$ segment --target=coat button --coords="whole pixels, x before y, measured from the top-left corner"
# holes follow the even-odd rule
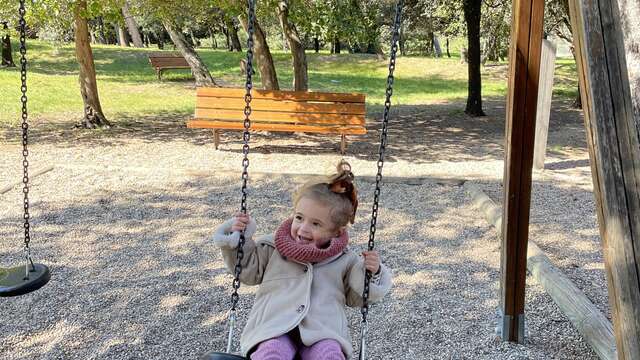
[[[304,311],[305,307],[305,305],[300,305],[297,309],[296,311],[299,313],[302,313]]]

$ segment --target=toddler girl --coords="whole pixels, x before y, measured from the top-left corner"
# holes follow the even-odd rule
[[[364,284],[365,268],[374,274],[370,286],[369,301],[374,302],[382,298],[391,288],[391,271],[380,263],[380,259],[376,251],[364,251],[361,257],[349,249],[347,227],[349,222],[353,223],[357,206],[357,195],[349,165],[342,161],[338,166],[338,173],[325,179],[306,183],[295,193],[293,215],[279,226],[275,234],[262,237],[255,242],[252,238],[256,230],[256,222],[249,215],[238,214],[219,227],[214,236],[214,243],[221,248],[226,267],[233,273],[241,229],[245,231],[244,255],[240,280],[244,284],[260,286],[256,294],[255,301],[240,341],[242,354],[253,360],[279,359],[291,360],[298,354],[302,360],[343,360],[353,355],[345,306],[361,307]]]

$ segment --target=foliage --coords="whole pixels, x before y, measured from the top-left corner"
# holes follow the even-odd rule
[[[330,44],[338,38],[351,52],[379,52],[383,25],[392,21],[385,21],[391,6],[390,1],[379,0],[288,0],[290,13],[289,18],[291,22],[295,24],[302,37],[308,40],[316,38],[323,44]],[[280,32],[278,23],[269,23],[269,19],[275,19],[277,5],[282,0],[268,0],[261,3],[263,12],[259,14],[263,27],[271,28],[272,32]]]
[[[338,38],[343,47],[352,52],[379,52],[388,45],[395,8],[395,0],[286,0],[289,4],[289,19],[297,28],[307,47],[311,47],[313,39],[318,39],[325,50]],[[127,0],[131,12],[145,33],[154,34],[153,39],[163,33],[162,21],[170,21],[185,33],[192,33],[197,38],[207,38],[213,32],[222,33],[225,28],[238,17],[246,13],[247,0],[185,0],[179,1],[151,0]],[[452,38],[464,35],[466,28],[462,14],[462,0],[405,0],[403,26],[407,47],[414,53],[429,53],[433,47],[433,36]],[[28,24],[39,37],[63,41],[72,41],[72,9],[76,0],[40,0],[28,2]],[[503,0],[486,0],[483,9],[483,33],[486,43],[492,45],[496,53],[505,48],[508,41],[510,3]],[[99,29],[114,39],[113,25],[123,26],[123,18],[121,9],[125,0],[88,0],[88,9],[85,15],[94,30],[98,30],[98,23],[106,25]],[[269,40],[281,43],[282,37],[276,10],[279,0],[261,0],[256,2],[258,19]],[[15,0],[0,0],[0,19],[8,20],[15,28],[17,14]],[[567,0],[546,0],[551,4]]]
[[[546,0],[545,5],[545,24],[544,22],[545,33],[554,35],[571,43],[573,42],[572,30],[569,15],[569,9],[568,0]]]
[[[440,34],[446,37],[451,37],[460,36],[464,31],[464,22],[462,18],[461,1],[422,0],[410,0],[406,2],[404,13],[404,30],[407,40],[406,47],[408,52],[413,53],[432,55],[434,45],[433,40],[435,33]]]
[[[436,35],[447,38],[453,38],[465,36],[467,31],[463,13],[463,0],[409,0],[405,8],[405,30],[407,34],[409,51],[413,53],[432,54],[433,50],[433,36]],[[496,61],[506,56],[509,41],[511,14],[511,2],[504,0],[487,0],[482,3],[481,35],[485,53],[488,58]]]
[[[76,5],[76,1],[72,0],[39,0],[39,1],[26,1],[26,17],[27,25],[32,34],[37,34],[39,38],[55,41],[66,42],[73,40],[73,11]],[[110,21],[121,21],[122,17],[120,10],[123,0],[87,0],[87,11],[82,14],[89,20],[97,16],[101,16]],[[0,19],[7,19],[16,27],[18,23],[18,7],[15,0],[0,0]]]
[[[483,60],[498,61],[506,59],[508,54],[510,38],[512,14],[512,2],[504,0],[493,0],[493,2],[489,1],[483,1],[481,25],[482,33],[482,38],[484,43],[482,56]]]

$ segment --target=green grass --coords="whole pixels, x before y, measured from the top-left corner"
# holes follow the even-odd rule
[[[553,96],[558,98],[567,99],[574,99],[578,96],[577,74],[577,70],[575,62],[572,58],[558,58],[556,61],[556,65],[554,83]]]
[[[139,116],[170,113],[189,115],[194,110],[194,90],[191,86],[191,78],[188,70],[171,70],[164,73],[165,82],[158,82],[154,71],[148,63],[147,53],[158,49],[137,49],[98,45],[93,47],[100,97],[103,109],[108,118],[115,121],[122,116]],[[56,50],[51,43],[39,41],[28,41],[29,72],[28,77],[29,113],[33,116],[79,118],[82,114],[82,102],[79,92],[77,70],[73,45],[69,44]],[[436,59],[410,56],[399,58],[396,65],[394,103],[407,105],[427,103],[435,101],[460,101],[467,97],[467,68],[457,57]],[[366,94],[368,105],[379,105],[383,103],[388,61],[379,61],[375,56],[359,54],[346,54],[332,55],[325,53],[317,54],[308,52],[310,88],[315,91],[348,92],[362,92]],[[20,102],[20,80],[18,68],[0,68],[0,124],[15,124],[19,122]],[[199,49],[199,53],[203,58],[214,78],[239,86],[243,85],[244,79],[239,73],[239,61],[245,54],[219,50]],[[572,60],[559,59],[557,70],[557,79],[553,95],[572,99],[576,94],[575,65]],[[503,97],[506,93],[506,64],[495,67],[488,67],[483,70],[483,94],[485,98]],[[281,89],[291,89],[292,73],[289,54],[275,51],[274,56]],[[15,51],[14,56],[17,62],[19,53]]]

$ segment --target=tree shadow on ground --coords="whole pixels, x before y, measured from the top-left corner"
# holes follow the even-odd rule
[[[393,107],[388,130],[388,145],[386,149],[386,161],[408,161],[418,164],[446,161],[454,162],[465,161],[503,160],[505,104],[501,99],[485,100],[486,117],[474,118],[467,116],[462,110],[464,105],[458,102],[423,105],[399,105]],[[93,146],[117,146],[133,141],[169,143],[180,141],[213,149],[213,136],[210,129],[186,129],[186,122],[192,115],[188,113],[163,113],[156,115],[136,117],[126,114],[119,114],[113,117],[114,128],[100,131],[73,129],[65,122],[40,122],[31,128],[32,144],[53,144],[57,147],[75,147],[79,142]],[[339,153],[340,135],[279,132],[254,132],[251,136],[250,150],[260,153],[300,154],[311,157],[318,154]],[[576,131],[584,133],[580,113],[570,109],[568,104],[557,102],[554,106],[550,122],[549,148],[560,147],[586,147],[584,138],[574,136]],[[360,159],[377,161],[380,138],[382,106],[370,106],[367,115],[367,134],[362,136],[347,136],[347,154]],[[242,152],[242,131],[222,132],[220,152]],[[4,138],[9,142],[17,142],[19,138],[18,129],[9,129],[4,132]]]
[[[607,318],[611,319],[605,276],[603,250],[597,222],[594,193],[583,186],[573,185],[535,179],[532,183],[531,198],[529,240],[535,242],[559,269],[580,289]],[[503,187],[500,181],[476,181],[492,200],[501,207],[503,202]],[[589,167],[588,159],[576,161],[583,167]],[[498,229],[492,229],[497,234]]]
[[[226,336],[225,312],[228,306],[230,276],[225,275],[219,254],[208,239],[215,226],[238,210],[240,184],[235,181],[208,177],[197,177],[175,183],[122,190],[98,188],[79,196],[42,201],[34,228],[41,242],[36,245],[39,259],[53,267],[53,279],[46,287],[28,296],[2,300],[3,325],[8,331],[0,331],[0,351],[13,353],[15,359],[56,358],[74,355],[80,358],[162,357],[169,359],[193,358],[206,350],[224,348]],[[526,354],[532,358],[567,357],[565,352],[580,351],[584,358],[595,358],[543,293],[529,292],[528,306],[534,306],[528,320],[530,336],[525,348],[514,345],[496,343],[493,331],[496,319],[499,244],[494,240],[493,231],[469,204],[461,187],[427,184],[419,186],[403,185],[386,188],[382,196],[376,243],[385,261],[395,272],[395,290],[385,301],[373,307],[370,317],[369,348],[376,358],[410,359],[433,357],[458,358],[461,354],[484,359],[509,358]],[[259,233],[270,233],[290,212],[290,204],[277,199],[287,199],[295,186],[285,178],[274,176],[252,185],[251,212],[261,225]],[[351,230],[351,244],[357,249],[364,249],[367,244],[373,183],[360,185],[362,204],[358,220]],[[245,322],[255,288],[242,287],[240,325]],[[0,238],[10,238],[11,218],[0,218]],[[355,342],[359,321],[359,312],[356,308],[348,313]],[[20,249],[11,250],[1,247],[0,258],[19,258]],[[566,196],[573,196],[577,189],[554,189]],[[575,226],[576,236],[584,229]]]
[[[579,167],[584,167],[589,166],[589,159],[580,159],[578,160],[568,160],[549,163],[545,164],[545,169],[550,170],[564,170]]]

